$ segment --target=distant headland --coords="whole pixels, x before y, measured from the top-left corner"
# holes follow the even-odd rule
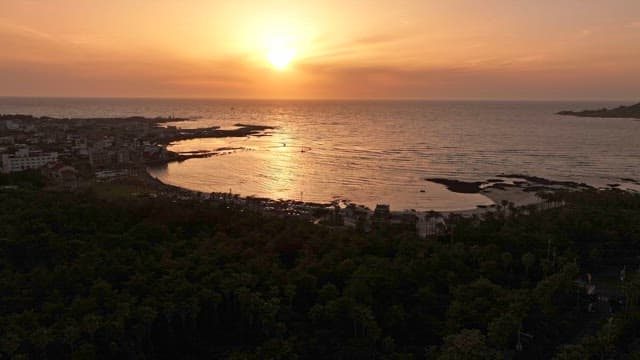
[[[557,114],[562,115],[566,115],[584,117],[591,117],[614,118],[640,118],[640,103],[629,106],[620,106],[616,108],[608,109],[605,108],[597,110],[570,111],[568,110],[558,112]]]

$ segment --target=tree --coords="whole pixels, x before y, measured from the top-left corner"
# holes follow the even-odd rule
[[[535,264],[536,260],[536,258],[534,254],[530,252],[526,252],[528,253],[523,254],[522,259],[521,258],[524,268],[525,266],[525,272],[528,279],[529,276],[529,269]]]
[[[553,360],[582,360],[589,359],[591,354],[583,345],[580,344],[576,345],[572,344],[563,346],[559,352],[554,356]]]
[[[498,347],[503,349],[507,347],[509,343],[519,330],[521,320],[518,317],[511,313],[507,312],[499,317],[492,320],[488,326],[488,337],[491,343]]]
[[[463,328],[469,328],[486,329],[489,322],[502,313],[507,305],[506,290],[501,287],[484,278],[480,278],[474,282],[455,288],[453,292],[453,300],[447,312],[447,321],[449,330],[457,330]]]
[[[508,270],[512,263],[513,259],[513,257],[511,253],[509,252],[504,252],[503,254],[502,252],[501,258],[502,264],[505,272]]]
[[[437,360],[487,360],[494,359],[496,360],[500,358],[499,353],[487,346],[485,337],[480,331],[475,329],[471,330],[467,329],[463,329],[459,333],[445,337],[444,342]]]

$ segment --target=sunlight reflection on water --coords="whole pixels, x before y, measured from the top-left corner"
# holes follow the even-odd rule
[[[597,186],[621,182],[620,178],[640,179],[640,121],[624,119],[575,118],[554,115],[558,110],[612,107],[621,103],[601,102],[482,102],[430,101],[264,101],[136,99],[30,99],[2,98],[0,102],[0,113],[20,113],[61,117],[90,117],[159,116],[198,117],[195,121],[180,122],[181,127],[221,126],[228,129],[239,123],[277,126],[270,136],[221,139],[199,139],[174,144],[172,149],[177,151],[231,149],[224,155],[186,161],[151,170],[153,175],[168,183],[197,190],[227,192],[231,187],[235,193],[269,197],[324,202],[336,199],[347,199],[370,206],[380,203],[390,203],[393,209],[400,210],[405,208],[447,210],[472,208],[489,201],[481,195],[455,194],[438,185],[424,181],[428,176],[478,181],[492,178],[501,173],[521,173],[559,180],[586,182]]]

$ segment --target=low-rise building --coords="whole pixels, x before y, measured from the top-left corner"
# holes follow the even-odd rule
[[[105,170],[97,171],[95,172],[95,176],[99,181],[103,181],[117,178],[121,177],[125,177],[130,175],[130,173],[129,169],[111,169],[109,170]]]
[[[58,159],[58,153],[54,152],[50,152],[32,151],[27,148],[22,148],[11,154],[2,154],[2,173],[8,173],[17,172],[32,169],[38,169],[51,162],[56,162]]]
[[[92,148],[88,150],[88,152],[90,165],[94,168],[102,168],[107,167],[117,162],[117,153],[112,150],[106,150],[98,148]]]
[[[7,145],[11,145],[15,143],[15,140],[13,136],[0,136],[0,144]]]
[[[5,122],[5,126],[7,130],[13,131],[17,131],[21,130],[21,126],[18,122],[11,120],[6,120]]]
[[[387,204],[377,204],[373,215],[374,218],[387,220],[391,218],[390,206]]]
[[[64,163],[49,163],[45,166],[42,169],[43,174],[56,183],[69,187],[76,187],[78,180],[78,172],[73,166],[62,164]]]

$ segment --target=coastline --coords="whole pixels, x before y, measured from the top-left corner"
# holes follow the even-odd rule
[[[453,179],[438,179],[437,184],[449,183],[451,192],[473,193],[481,195],[492,201],[493,205],[481,205],[471,208],[444,211],[400,209],[391,209],[389,215],[392,223],[407,225],[406,220],[416,218],[415,227],[421,236],[428,236],[428,230],[434,221],[445,223],[450,216],[461,216],[465,217],[482,216],[489,213],[503,211],[507,213],[521,209],[526,212],[535,209],[542,210],[554,208],[564,204],[551,200],[555,192],[597,190],[626,190],[618,184],[608,184],[614,186],[598,187],[578,182],[553,180],[524,174],[499,174],[492,178],[484,181],[466,182]],[[362,216],[375,222],[374,210],[358,203],[337,201],[317,202],[306,202],[289,199],[274,199],[266,197],[243,196],[237,194],[218,192],[207,193],[167,184],[145,171],[147,177],[155,183],[183,194],[190,194],[197,198],[223,202],[245,207],[265,213],[281,216],[296,216],[305,218],[315,223],[327,222],[327,218],[331,219],[338,213],[342,218],[341,226],[356,227]],[[620,178],[623,183],[638,186],[638,190],[627,189],[631,192],[640,191],[640,181],[628,178]],[[475,187],[474,191],[470,192],[470,187]]]
[[[459,217],[477,217],[482,218],[496,214],[500,216],[515,214],[530,214],[536,211],[545,211],[564,206],[565,202],[552,195],[558,192],[605,191],[625,191],[615,187],[599,188],[583,184],[550,180],[536,177],[522,176],[530,180],[535,179],[538,183],[511,176],[512,181],[495,178],[478,192],[495,203],[489,206],[478,206],[472,209],[464,209],[448,211],[434,211],[394,210],[381,217],[373,210],[355,203],[343,204],[336,202],[318,203],[289,200],[278,200],[262,197],[244,197],[237,194],[213,192],[207,193],[191,190],[165,183],[150,174],[145,170],[144,175],[157,189],[165,191],[179,200],[213,201],[230,206],[236,206],[268,215],[284,217],[296,217],[317,224],[333,227],[348,227],[360,231],[368,232],[381,227],[388,227],[415,231],[418,236],[425,238],[447,234],[451,231],[448,224]],[[626,179],[637,183],[640,191],[640,183],[632,179]],[[638,192],[633,189],[628,192]]]
[[[395,209],[390,212],[397,215],[409,213],[419,214],[436,213],[447,215],[453,214],[460,215],[478,215],[493,211],[499,206],[506,206],[510,204],[517,208],[543,204],[546,200],[539,196],[540,193],[552,193],[556,191],[570,190],[577,191],[596,188],[585,184],[557,181],[540,178],[535,178],[548,185],[542,185],[536,182],[520,181],[520,177],[512,183],[507,181],[481,182],[476,183],[486,185],[473,192],[484,196],[494,203],[490,205],[478,205],[472,208],[445,211],[425,210]],[[209,193],[190,189],[166,183],[151,174],[145,169],[145,176],[157,184],[172,190],[176,190],[196,194],[200,197],[212,195],[219,199],[235,198],[237,202],[252,202],[254,206],[258,203],[262,203],[263,207],[267,208],[279,204],[276,208],[294,205],[326,209],[342,205],[342,201],[312,202],[307,202],[290,199],[275,199],[266,197],[244,196],[237,194],[221,192],[213,192]],[[361,204],[346,202],[369,213],[373,213],[373,210]],[[449,181],[462,183],[464,182],[456,180]],[[448,190],[452,192],[461,192],[459,191]]]
[[[332,207],[345,207],[351,204],[363,209],[367,208],[348,201],[304,202],[291,199],[277,200],[265,197],[259,198],[226,193],[206,193],[172,185],[161,181],[149,173],[149,168],[199,158],[205,158],[227,152],[234,148],[224,147],[213,150],[193,150],[182,152],[167,150],[170,145],[180,141],[211,138],[238,138],[256,136],[270,136],[269,130],[275,130],[273,126],[236,123],[232,129],[222,129],[218,126],[188,129],[170,125],[175,122],[194,121],[198,119],[166,117],[147,118],[138,116],[119,118],[80,118],[76,119],[43,117],[36,117],[28,115],[1,115],[0,119],[10,122],[16,129],[12,133],[34,131],[26,129],[30,127],[43,134],[43,141],[39,142],[63,149],[68,146],[68,139],[56,144],[54,139],[66,139],[62,137],[52,137],[48,132],[63,132],[72,129],[76,134],[72,151],[77,151],[77,141],[85,137],[85,151],[90,140],[101,144],[112,143],[98,148],[88,148],[89,153],[93,151],[107,152],[124,150],[131,154],[144,152],[144,156],[137,156],[135,160],[127,154],[130,160],[96,167],[91,163],[91,170],[82,174],[89,180],[94,177],[94,172],[101,169],[128,169],[133,173],[144,173],[148,184],[150,182],[163,189],[190,194],[196,194],[200,197],[214,197],[218,199],[233,199],[238,202],[289,213],[296,213],[302,208],[323,211]],[[492,178],[480,181],[464,181],[446,178],[427,178],[423,180],[445,186],[451,193],[477,194],[487,198],[492,204],[438,212],[445,214],[482,214],[493,210],[499,206],[523,207],[542,204],[545,200],[538,194],[562,190],[582,190],[595,188],[587,184],[568,181],[557,181],[524,174],[500,174]],[[625,188],[625,183],[640,187],[640,181],[628,178],[621,178],[619,183],[608,184],[608,188]],[[434,211],[428,210],[391,209],[394,214],[404,214],[408,213],[423,214]],[[73,155],[76,162],[88,161],[85,156]],[[152,147],[152,156],[146,156],[148,147]]]
[[[594,110],[588,110],[576,111],[566,110],[558,112],[557,114],[567,116],[586,117],[609,118],[623,118],[640,119],[640,103],[628,106],[621,106],[614,108],[609,109],[605,108]]]

